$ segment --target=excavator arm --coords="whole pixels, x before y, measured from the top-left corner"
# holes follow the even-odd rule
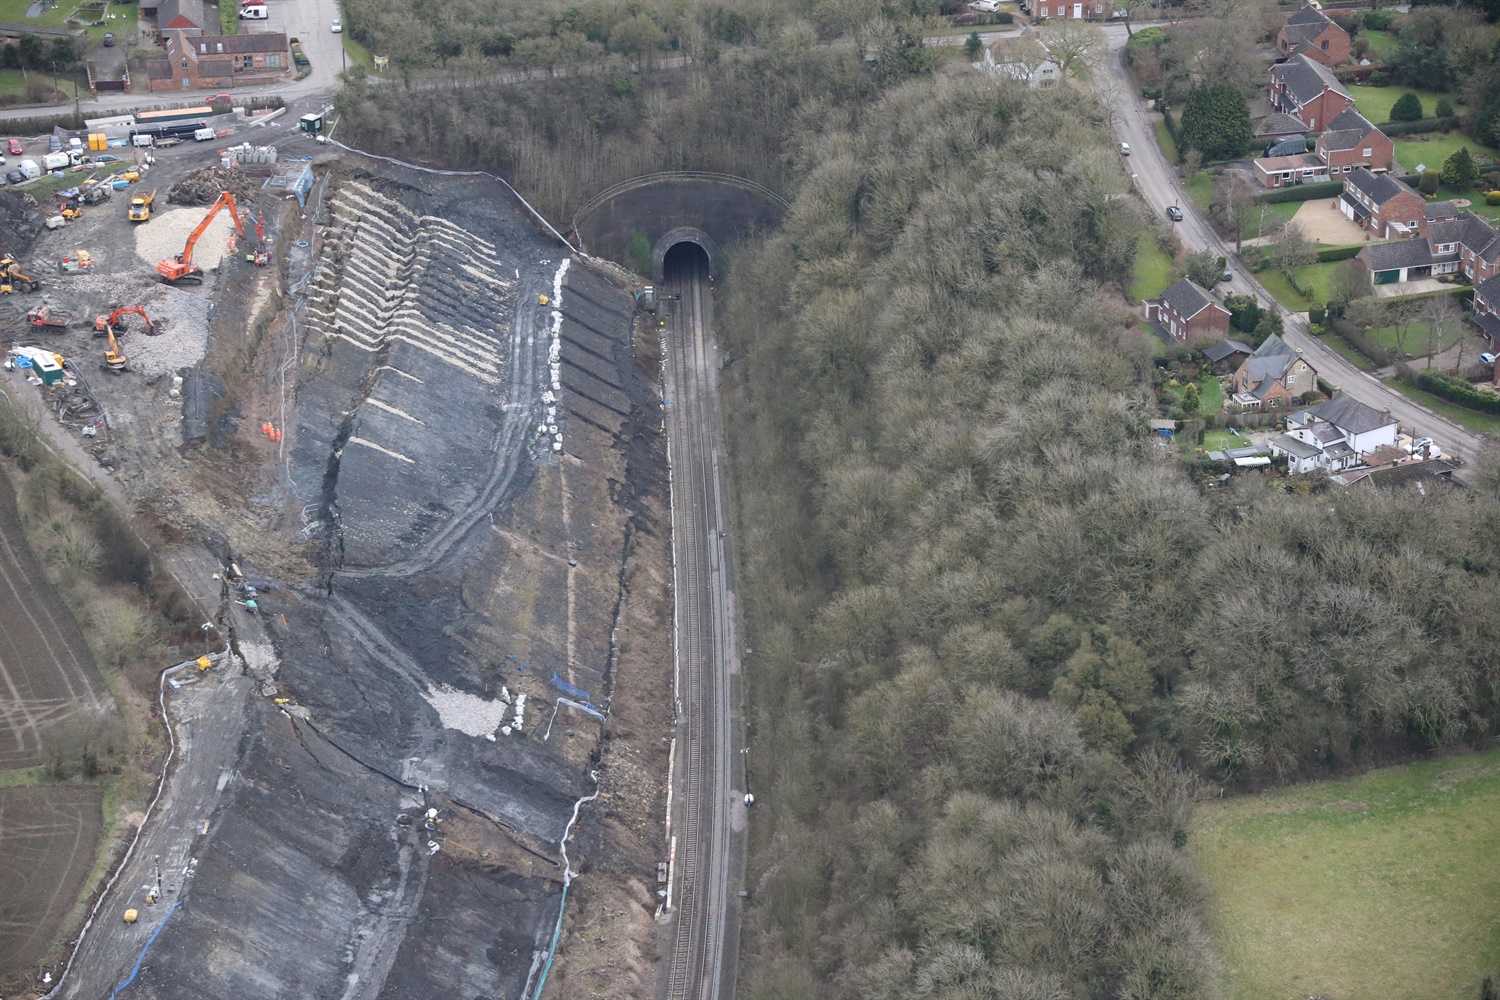
[[[197,242],[220,210],[227,207],[239,236],[244,236],[243,223],[232,194],[223,190],[205,217],[187,239],[184,251],[173,260],[164,260],[158,264],[158,273],[165,281],[174,282],[190,279],[201,281],[203,272],[192,263],[193,251]]]

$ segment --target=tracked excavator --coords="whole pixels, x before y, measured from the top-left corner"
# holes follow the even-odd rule
[[[203,220],[188,237],[184,251],[173,259],[161,261],[157,266],[157,271],[162,281],[170,284],[201,283],[204,277],[202,269],[193,264],[192,255],[197,242],[220,210],[227,208],[241,238],[244,234],[243,223],[232,194],[228,191],[222,191]]]
[[[113,339],[115,333],[122,333],[126,331],[125,317],[132,314],[140,316],[145,324],[148,334],[154,332],[156,326],[142,307],[138,305],[121,307],[106,315],[100,315],[96,317],[93,337],[97,339],[109,336]]]
[[[9,256],[0,258],[0,293],[9,294],[16,292],[34,292],[41,289],[42,283],[26,275],[21,271],[19,263]]]
[[[113,328],[109,328],[106,332],[108,343],[102,368],[114,374],[121,374],[127,371],[127,359],[120,353],[118,343]]]

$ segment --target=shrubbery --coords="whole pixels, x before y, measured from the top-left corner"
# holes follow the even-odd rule
[[[1342,180],[1289,186],[1270,190],[1256,195],[1256,201],[1263,203],[1280,203],[1306,201],[1322,197],[1336,196],[1343,190],[1344,184]]]
[[[1415,93],[1407,90],[1393,105],[1390,112],[1390,120],[1397,122],[1417,121],[1423,118],[1424,113],[1421,101]]]
[[[1318,250],[1316,256],[1317,262],[1334,262],[1354,258],[1363,248],[1362,244],[1340,247],[1330,247]]]
[[[1415,372],[1415,383],[1417,387],[1463,407],[1485,413],[1500,414],[1500,395],[1478,391],[1468,381],[1458,376],[1421,371]]]

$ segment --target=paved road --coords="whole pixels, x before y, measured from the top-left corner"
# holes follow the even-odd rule
[[[1230,260],[1233,277],[1227,288],[1237,294],[1254,294],[1264,307],[1274,307],[1283,315],[1286,342],[1300,350],[1325,381],[1342,389],[1345,394],[1378,409],[1388,408],[1404,429],[1416,436],[1431,436],[1446,452],[1471,464],[1490,440],[1438,414],[1383,384],[1374,376],[1360,370],[1309,332],[1305,315],[1288,312],[1255,280],[1251,272],[1237,261],[1189,197],[1162,152],[1136,92],[1126,74],[1122,50],[1127,39],[1124,26],[1111,25],[1104,28],[1110,46],[1106,73],[1099,74],[1098,91],[1112,113],[1116,135],[1133,148],[1128,163],[1138,192],[1152,209],[1163,215],[1168,204],[1182,207],[1184,219],[1175,225],[1178,236],[1187,249],[1209,248]]]
[[[711,294],[704,261],[693,268],[668,275],[664,291],[682,298],[661,303],[666,339],[667,425],[672,484],[675,626],[676,753],[673,762],[675,851],[672,872],[668,970],[664,991],[668,1000],[730,1000],[734,997],[740,917],[738,891],[743,881],[745,812],[742,756],[736,753],[740,676],[722,463],[724,448],[717,385],[719,359],[711,334]]]

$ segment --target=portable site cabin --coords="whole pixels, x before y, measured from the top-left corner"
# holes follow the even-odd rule
[[[300,131],[310,134],[320,133],[324,125],[324,115],[321,113],[309,113],[303,115],[300,120]]]
[[[50,386],[61,382],[64,377],[64,370],[60,360],[60,356],[42,347],[30,346],[20,346],[13,349],[17,366],[32,369],[45,385]]]

